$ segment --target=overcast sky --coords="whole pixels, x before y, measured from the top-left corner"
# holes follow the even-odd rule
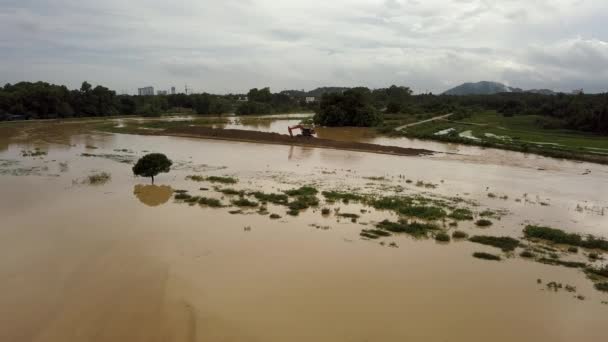
[[[0,0],[0,83],[39,80],[76,87],[84,80],[134,94],[137,87],[151,85],[158,89],[168,89],[172,84],[183,90],[186,83],[195,90],[219,93],[243,92],[253,87],[270,86],[273,91],[288,89],[310,89],[320,86],[351,86],[360,85],[376,88],[393,84],[409,86],[417,92],[432,91],[437,93],[464,82],[485,80],[496,81],[523,88],[548,88],[565,91],[583,87],[588,92],[608,91],[608,0],[224,0]]]

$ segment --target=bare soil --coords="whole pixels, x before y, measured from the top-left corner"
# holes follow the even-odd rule
[[[366,143],[343,141],[295,136],[293,137],[276,133],[262,132],[246,130],[226,129],[217,129],[206,127],[198,126],[196,127],[183,127],[169,128],[161,132],[150,132],[150,134],[189,137],[194,137],[211,139],[230,140],[265,143],[316,147],[377,153],[408,156],[417,156],[433,154],[435,152],[429,150],[372,144]]]

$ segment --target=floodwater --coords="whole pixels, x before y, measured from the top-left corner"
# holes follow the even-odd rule
[[[221,198],[209,183],[186,181],[186,174],[225,175],[239,178],[236,188],[271,192],[311,183],[322,189],[354,189],[387,193],[400,186],[405,192],[444,197],[458,196],[478,203],[475,212],[488,208],[510,212],[488,230],[461,223],[459,228],[472,234],[520,236],[524,224],[532,223],[552,226],[570,231],[608,236],[608,219],[603,212],[608,209],[608,166],[564,161],[509,152],[457,147],[457,154],[443,153],[427,157],[405,157],[324,149],[183,138],[95,133],[80,124],[20,124],[19,129],[0,128],[0,285],[0,341],[506,341],[604,341],[608,312],[608,296],[593,289],[593,285],[580,270],[541,264],[514,257],[496,263],[472,258],[474,251],[498,252],[495,248],[458,240],[445,244],[398,235],[376,241],[363,240],[358,236],[363,226],[393,215],[380,212],[363,213],[359,222],[322,216],[319,209],[308,209],[297,217],[286,216],[284,207],[269,205],[268,210],[283,216],[277,221],[258,214],[230,215],[231,208],[214,209],[177,203],[171,198],[174,190],[184,189],[193,194]],[[147,179],[132,177],[130,161],[150,151],[165,153],[175,162],[171,172],[157,176],[153,187]],[[100,185],[86,185],[86,176],[100,171],[111,173],[111,181]],[[552,280],[577,287],[576,293],[548,291],[544,285]],[[404,179],[437,184],[435,189],[420,189]],[[328,207],[359,213],[361,206],[332,204]],[[23,158],[22,152],[37,149],[48,155]],[[436,149],[437,143],[429,143],[422,148]],[[385,177],[376,182],[367,177]],[[399,248],[387,247],[393,241]]]

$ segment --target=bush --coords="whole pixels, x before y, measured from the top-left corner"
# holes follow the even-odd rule
[[[312,196],[317,194],[318,193],[317,189],[311,186],[302,186],[301,188],[284,191],[284,193],[288,195],[293,197],[300,196]]]
[[[233,200],[231,202],[232,204],[239,207],[257,207],[258,205],[258,203],[244,198],[239,198],[241,199]]]
[[[501,257],[497,255],[492,254],[483,252],[476,252],[472,255],[476,258],[488,260],[500,261],[501,259]]]
[[[201,205],[206,205],[206,206],[218,208],[223,207],[222,202],[217,199],[204,197],[200,197],[197,202]]]
[[[604,292],[608,292],[608,282],[600,282],[602,283],[597,283],[594,285],[597,290]]]
[[[534,258],[535,256],[535,254],[530,251],[527,250],[520,252],[520,256],[524,258]]]
[[[324,214],[325,216],[330,214],[330,212],[331,212],[329,208],[322,208],[321,212],[323,216]]]
[[[396,222],[392,222],[388,220],[384,220],[376,225],[377,228],[386,230],[391,232],[398,233],[405,233],[417,237],[427,237],[430,230],[431,231],[435,231],[440,229],[437,225],[433,224],[413,222],[410,223],[406,221]]]
[[[87,179],[87,183],[91,185],[101,185],[106,183],[110,181],[111,179],[111,174],[104,172],[100,172],[102,173],[93,174],[88,176]]]
[[[473,214],[471,210],[464,208],[458,208],[460,209],[455,209],[448,217],[452,218],[453,219],[462,221],[467,220],[473,220]]]
[[[279,219],[282,217],[279,215],[274,213],[269,216],[271,219]]]
[[[571,234],[567,233],[562,230],[546,227],[529,225],[525,227],[524,232],[525,237],[530,238],[536,238],[554,242],[557,243],[572,245],[576,246],[580,245],[582,241],[582,237],[577,234]]]

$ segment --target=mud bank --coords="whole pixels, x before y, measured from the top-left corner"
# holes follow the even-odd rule
[[[198,127],[185,127],[169,128],[163,131],[151,132],[146,132],[143,134],[163,135],[212,139],[241,141],[250,142],[302,146],[356,151],[407,156],[414,156],[429,155],[436,152],[430,150],[398,147],[356,142],[342,141],[314,138],[307,138],[299,136],[293,137],[276,133],[260,132],[256,131],[229,129],[217,129],[206,127],[196,126]]]

